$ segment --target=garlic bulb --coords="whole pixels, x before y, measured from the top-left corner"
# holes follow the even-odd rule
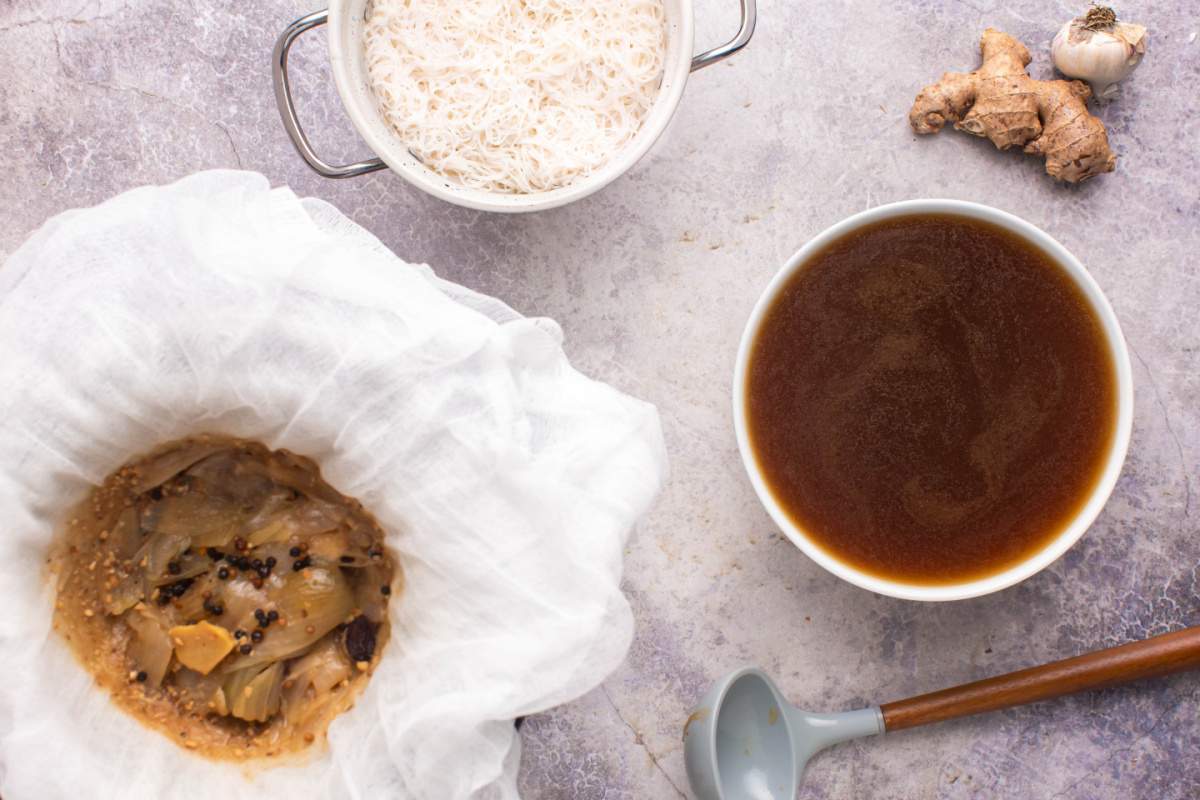
[[[1051,43],[1052,59],[1058,70],[1068,77],[1085,80],[1090,84],[1094,96],[1100,99],[1109,99],[1117,93],[1117,83],[1132,73],[1144,55],[1148,37],[1144,26],[1117,21],[1114,10],[1103,6],[1093,6],[1087,13],[1064,24]]]

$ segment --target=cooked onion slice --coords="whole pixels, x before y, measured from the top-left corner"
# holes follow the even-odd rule
[[[264,722],[279,710],[283,675],[283,664],[278,661],[263,669],[250,668],[240,670],[230,675],[223,687],[226,701],[233,716],[249,721]]]
[[[304,725],[324,710],[323,703],[329,701],[334,688],[352,675],[352,666],[334,638],[328,638],[307,654],[293,663],[285,680],[283,698],[283,711],[288,722],[296,726]]]
[[[182,472],[225,447],[223,443],[204,440],[197,440],[181,448],[168,450],[144,462],[136,471],[131,487],[135,493],[143,493],[159,487]]]
[[[125,620],[134,633],[129,645],[128,652],[136,668],[146,674],[146,684],[157,687],[162,681],[167,671],[173,652],[173,646],[168,633],[168,623],[160,611],[144,604],[139,604],[126,613]]]
[[[279,590],[271,593],[275,608],[283,624],[272,625],[250,654],[237,657],[226,669],[232,671],[294,656],[303,652],[339,624],[346,622],[354,606],[353,593],[340,571],[316,567],[311,567],[286,575]]]

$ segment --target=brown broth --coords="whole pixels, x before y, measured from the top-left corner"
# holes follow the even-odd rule
[[[773,496],[799,528],[829,555],[860,570],[889,580],[928,585],[959,583],[998,573],[1031,556],[1064,530],[1097,484],[1115,435],[1116,375],[1101,323],[1071,277],[1043,251],[997,226],[959,216],[930,214],[890,218],[847,234],[811,257],[789,280],[768,310],[751,349],[745,398],[751,447]]]

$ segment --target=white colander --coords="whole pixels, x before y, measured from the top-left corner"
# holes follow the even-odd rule
[[[723,45],[693,57],[693,10],[691,0],[663,0],[667,28],[665,66],[660,90],[642,126],[632,140],[599,169],[565,187],[537,193],[513,194],[487,191],[466,187],[424,165],[407,147],[381,115],[370,88],[364,54],[363,36],[368,0],[332,0],[328,9],[300,18],[286,28],[276,42],[273,60],[275,94],[284,125],[300,155],[313,170],[328,178],[352,177],[387,167],[431,195],[465,207],[494,212],[528,212],[561,206],[592,194],[621,175],[642,157],[665,130],[679,103],[689,73],[722,60],[745,46],[753,34],[756,18],[756,0],[741,0],[741,24],[735,38]],[[328,22],[331,72],[349,118],[378,158],[342,166],[330,165],[316,154],[300,126],[291,94],[287,67],[289,48],[300,34]]]

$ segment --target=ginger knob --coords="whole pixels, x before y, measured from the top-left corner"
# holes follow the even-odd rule
[[[1001,150],[1021,145],[1026,153],[1043,155],[1047,173],[1072,184],[1115,169],[1116,156],[1109,146],[1104,123],[1087,111],[1086,102],[1092,93],[1087,84],[1076,80],[1034,80],[1025,70],[1031,59],[1026,46],[1010,35],[988,27],[981,39],[982,65],[972,73],[945,73],[941,80],[924,88],[916,97],[909,116],[911,127],[919,134],[937,133],[948,121],[959,130],[989,139]]]
[[[204,621],[191,625],[177,626],[170,629],[168,634],[174,646],[175,657],[185,666],[206,675],[232,650],[235,644],[234,637],[224,628]]]

